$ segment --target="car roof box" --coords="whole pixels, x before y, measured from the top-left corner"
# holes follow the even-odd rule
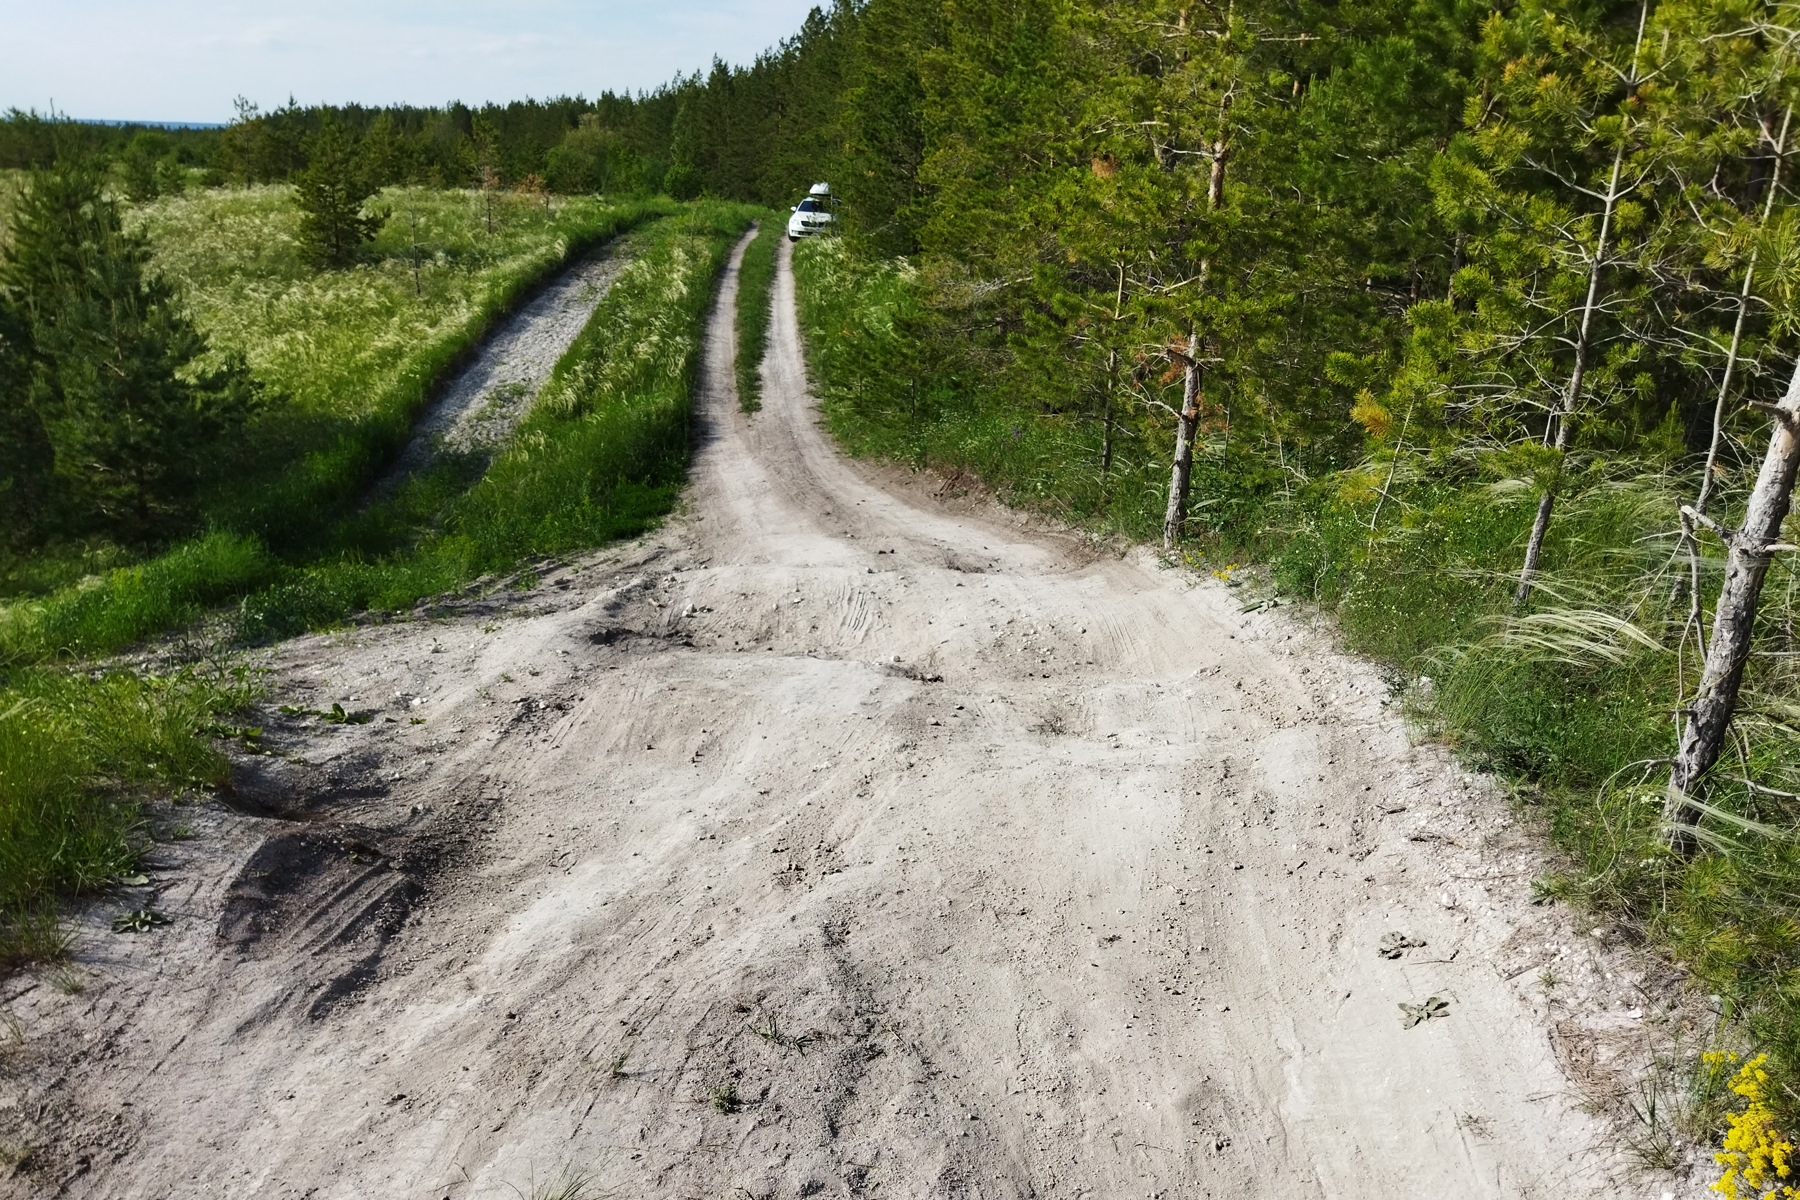
[[[830,196],[830,191],[829,183],[819,182],[811,186],[809,194],[815,196]]]

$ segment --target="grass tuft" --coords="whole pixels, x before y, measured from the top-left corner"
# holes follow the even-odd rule
[[[765,356],[778,246],[783,229],[776,213],[764,213],[759,216],[760,230],[746,250],[741,266],[736,317],[736,378],[740,409],[748,414],[761,409],[761,365]]]
[[[727,1079],[710,1085],[707,1092],[707,1100],[710,1106],[719,1113],[728,1115],[737,1113],[743,1107],[735,1081]]]
[[[149,794],[176,795],[193,788],[216,786],[226,778],[226,761],[204,736],[217,715],[243,708],[255,691],[242,675],[210,678],[191,672],[159,677],[117,672],[95,675],[38,671],[14,675],[0,691],[7,708],[0,710],[0,966],[57,961],[66,956],[67,940],[57,921],[55,898],[60,894],[92,893],[135,871],[145,845],[140,797]]]

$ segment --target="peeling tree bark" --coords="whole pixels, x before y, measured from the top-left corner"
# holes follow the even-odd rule
[[[1741,527],[1735,532],[1723,530],[1690,507],[1685,514],[1721,534],[1729,548],[1725,577],[1718,602],[1700,682],[1682,733],[1664,807],[1671,849],[1685,858],[1699,849],[1694,829],[1703,813],[1692,798],[1721,753],[1736,707],[1761,592],[1772,556],[1779,547],[1780,528],[1789,510],[1796,473],[1800,468],[1800,364],[1798,360],[1787,393],[1779,405],[1767,406],[1775,417],[1770,442]]]

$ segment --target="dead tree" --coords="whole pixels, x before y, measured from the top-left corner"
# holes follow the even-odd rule
[[[1197,328],[1190,327],[1183,364],[1183,403],[1177,421],[1176,442],[1163,529],[1164,550],[1170,551],[1180,536],[1186,517],[1191,480],[1193,449],[1198,430],[1203,369],[1200,338]],[[1216,212],[1220,206],[1227,159],[1231,155],[1227,121],[1234,96],[1234,90],[1228,90],[1220,102],[1217,134],[1207,151],[1210,163],[1207,193],[1207,212]],[[1199,272],[1199,286],[1203,299],[1210,271],[1210,260],[1202,259]]]
[[[1184,367],[1183,403],[1178,415],[1171,481],[1163,527],[1163,542],[1165,551],[1171,550],[1179,536],[1186,514],[1186,506],[1190,488],[1194,441],[1198,430],[1202,369],[1199,359],[1200,350],[1198,331],[1189,331]]]
[[[1736,710],[1760,596],[1773,554],[1797,549],[1780,541],[1780,528],[1789,510],[1792,490],[1800,463],[1800,364],[1798,360],[1787,392],[1780,404],[1751,403],[1774,417],[1770,443],[1740,528],[1730,531],[1692,506],[1683,507],[1683,516],[1717,534],[1728,547],[1727,564],[1698,689],[1686,716],[1664,806],[1671,850],[1686,858],[1699,849],[1695,828],[1705,811],[1695,797],[1722,750]]]

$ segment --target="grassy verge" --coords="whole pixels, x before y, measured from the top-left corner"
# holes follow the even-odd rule
[[[1677,506],[1697,482],[1667,463],[1596,456],[1570,466],[1545,549],[1545,570],[1530,609],[1515,619],[1510,600],[1537,497],[1527,480],[1496,477],[1475,459],[1421,451],[1397,465],[1368,463],[1306,479],[1277,447],[1206,445],[1197,456],[1194,485],[1201,551],[1263,560],[1279,594],[1334,611],[1348,647],[1387,663],[1407,683],[1408,709],[1426,734],[1453,744],[1466,761],[1506,778],[1567,856],[1561,868],[1533,884],[1537,898],[1582,904],[1657,947],[1726,1005],[1728,1041],[1767,1050],[1782,1127],[1800,1125],[1800,838],[1800,608],[1800,564],[1778,557],[1766,592],[1734,750],[1712,780],[1708,854],[1685,863],[1662,845],[1659,810],[1675,735],[1671,713],[1693,690],[1699,659],[1676,582]],[[1116,429],[1113,467],[1100,473],[1098,424],[1062,411],[1046,391],[1001,398],[978,357],[994,351],[944,337],[918,299],[921,290],[905,263],[856,261],[839,242],[802,245],[795,263],[808,356],[832,431],[851,452],[979,474],[1007,500],[1145,541],[1158,538],[1167,478],[1167,425],[1148,420]],[[1716,1136],[1718,1070],[1698,1068],[1692,1136]],[[1700,588],[1708,604],[1717,595],[1722,561],[1709,539]]]
[[[173,795],[223,782],[227,763],[205,735],[217,718],[247,704],[254,690],[242,673],[207,676],[193,671],[157,678],[118,672],[95,676],[32,670],[12,675],[0,688],[0,968],[61,957],[65,946],[54,905],[56,895],[92,892],[132,873],[148,843],[142,801],[147,795]]]
[[[474,193],[391,188],[375,201],[393,212],[359,265],[345,270],[313,271],[299,257],[297,213],[284,186],[186,194],[140,209],[160,273],[177,282],[216,353],[242,352],[260,381],[283,400],[252,434],[253,454],[238,485],[226,487],[211,503],[210,520],[218,528],[259,538],[278,550],[315,546],[335,515],[401,445],[434,390],[493,326],[549,276],[586,248],[674,210],[663,200],[612,204],[584,198],[560,200],[552,209],[509,197],[490,234]]]
[[[576,341],[561,359],[509,448],[497,457],[478,481],[463,479],[455,463],[448,463],[338,531],[339,554],[281,576],[243,601],[241,635],[254,641],[329,624],[359,609],[399,610],[534,558],[571,552],[644,531],[671,509],[685,476],[692,383],[714,281],[732,242],[754,215],[746,205],[702,204],[650,227],[639,236],[634,259],[620,274]]]
[[[944,317],[925,308],[913,266],[901,260],[861,260],[838,238],[802,241],[794,254],[800,321],[808,335],[806,354],[829,428],[851,453],[975,474],[1010,504],[1029,506],[1098,532],[1145,540],[1160,537],[1173,422],[1156,412],[1118,406],[1109,414],[1095,403],[1071,404],[1067,397],[1036,393],[1041,377],[998,377],[989,368],[1001,352],[993,346],[970,346],[960,334],[946,335]],[[1196,446],[1193,474],[1197,514],[1230,539],[1251,538],[1279,473],[1272,464],[1242,460],[1216,432]],[[965,315],[957,323],[979,324]]]
[[[747,249],[742,261],[736,312],[736,376],[740,407],[745,413],[758,411],[761,406],[761,364],[765,355],[778,243],[783,231],[775,213],[760,214],[761,226],[757,237]]]
[[[1534,883],[1540,898],[1563,899],[1606,914],[1686,968],[1696,983],[1723,999],[1728,1044],[1766,1049],[1779,1094],[1772,1102],[1786,1129],[1800,1121],[1800,928],[1792,899],[1800,890],[1800,803],[1787,793],[1800,792],[1800,640],[1795,636],[1800,579],[1794,564],[1778,558],[1764,595],[1733,748],[1710,779],[1707,853],[1685,862],[1665,850],[1660,814],[1676,730],[1670,713],[1692,694],[1698,655],[1675,578],[1685,564],[1673,555],[1677,508],[1693,481],[1660,473],[1653,465],[1611,459],[1574,473],[1545,548],[1550,567],[1528,612],[1509,614],[1514,580],[1536,497],[1513,481],[1482,480],[1450,463],[1437,465],[1438,481],[1411,480],[1397,491],[1401,512],[1370,530],[1371,503],[1359,497],[1353,474],[1309,487],[1277,520],[1270,566],[1279,589],[1335,611],[1348,645],[1392,664],[1412,682],[1412,710],[1426,732],[1455,746],[1464,760],[1511,780],[1569,858],[1564,868]],[[1703,560],[1700,595],[1710,603],[1719,590],[1723,565],[1713,545]]]

